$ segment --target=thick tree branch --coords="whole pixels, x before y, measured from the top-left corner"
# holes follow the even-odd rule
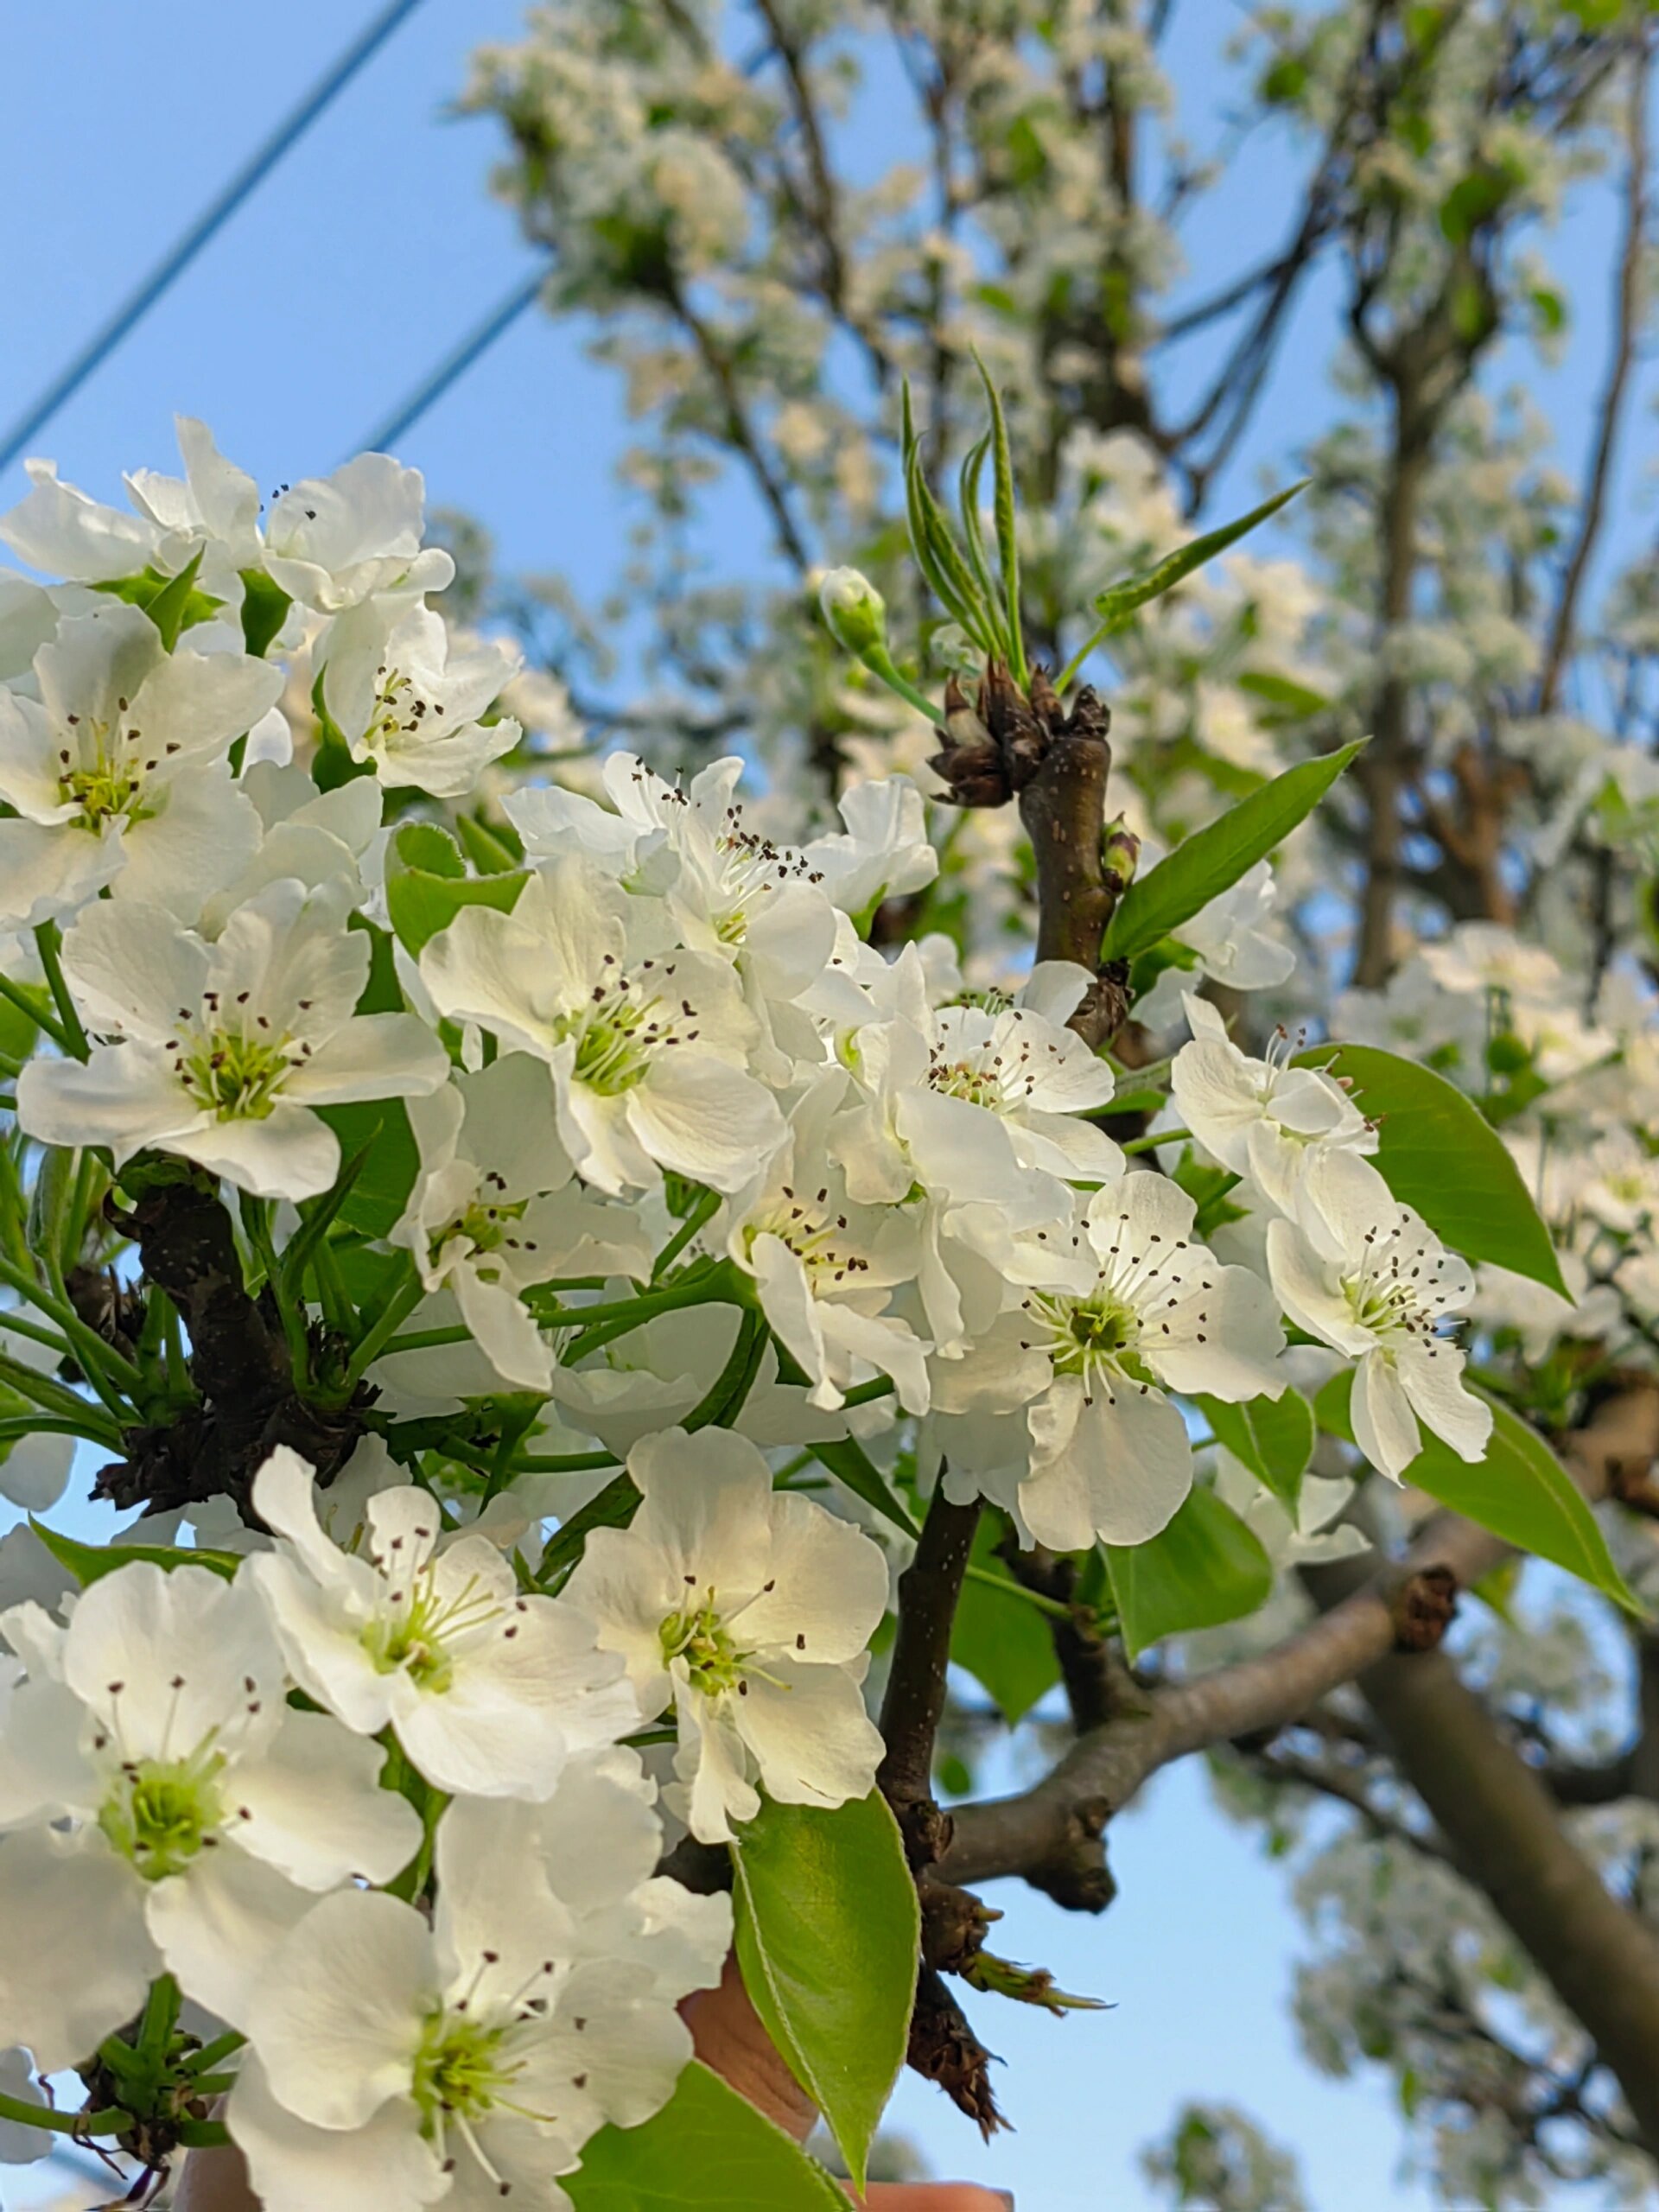
[[[1505,1739],[1444,1654],[1412,1661],[1386,1659],[1363,1676],[1360,1687],[1390,1740],[1399,1766],[1447,1839],[1460,1870],[1485,1896],[1591,2037],[1603,2062],[1616,2074],[1647,2147],[1659,2156],[1659,1935],[1608,1892],[1595,1868],[1567,1836],[1544,1782]]]
[[[228,1495],[248,1519],[252,1476],[276,1444],[288,1444],[312,1462],[325,1483],[337,1472],[356,1444],[372,1391],[362,1387],[348,1406],[334,1411],[310,1403],[296,1388],[287,1345],[264,1302],[248,1294],[231,1221],[215,1191],[181,1176],[160,1183],[138,1197],[123,1224],[136,1240],[145,1275],[166,1292],[181,1317],[190,1341],[190,1374],[201,1402],[163,1423],[127,1433],[128,1457],[101,1470],[94,1494],[151,1514]]]
[[[1648,106],[1652,46],[1651,27],[1639,20],[1633,32],[1627,107],[1628,160],[1624,229],[1615,288],[1612,350],[1607,379],[1598,413],[1596,435],[1580,521],[1551,620],[1538,686],[1537,710],[1544,715],[1554,709],[1573,644],[1578,601],[1605,516],[1608,486],[1642,321],[1641,280],[1646,243],[1649,152]]]
[[[1101,1910],[1111,1896],[1100,1841],[1106,1826],[1154,1772],[1188,1753],[1289,1725],[1328,1693],[1382,1662],[1402,1640],[1421,1650],[1443,1616],[1446,1578],[1466,1589],[1510,1554],[1503,1541],[1459,1516],[1441,1513],[1427,1525],[1402,1560],[1271,1650],[1195,1680],[1146,1690],[1141,1706],[1081,1738],[1046,1778],[1027,1792],[958,1808],[941,1871],[949,1880],[969,1885],[1015,1872],[1074,1909]],[[1659,1388],[1640,1377],[1606,1402],[1562,1447],[1577,1482],[1592,1499],[1608,1494],[1612,1470],[1659,1456]]]
[[[912,1868],[922,1872],[939,1859],[950,1837],[950,1821],[932,1797],[933,1746],[945,1703],[951,1631],[979,1518],[980,1503],[956,1504],[946,1496],[942,1475],[926,1515],[914,1558],[899,1580],[896,1638],[880,1723],[887,1752],[876,1778],[899,1822]]]

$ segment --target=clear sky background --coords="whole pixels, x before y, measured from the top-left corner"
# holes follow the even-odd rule
[[[534,263],[484,184],[495,148],[491,124],[447,117],[472,45],[516,33],[513,0],[426,0],[124,346],[34,443],[84,489],[116,499],[124,467],[173,467],[172,411],[198,413],[267,489],[343,460]],[[1306,1941],[1287,1902],[1285,1875],[1210,1808],[1199,1767],[1167,1773],[1110,1832],[1120,1899],[1098,1922],[1066,1916],[1017,1885],[1000,1885],[1000,1948],[1112,2003],[1113,2011],[1062,2020],[982,1999],[974,2009],[984,2037],[1008,2063],[998,2087],[1016,2130],[988,2151],[933,2091],[907,2076],[892,2115],[938,2171],[1014,2189],[1023,2212],[1151,2212],[1135,2153],[1186,2096],[1236,2101],[1300,2151],[1316,2212],[1420,2212],[1431,2200],[1398,2171],[1401,2137],[1381,2080],[1332,2084],[1305,2067],[1287,2012],[1293,1961]],[[183,0],[0,0],[0,63],[8,92],[0,169],[0,425],[19,412],[372,12],[354,0],[286,0],[278,7]],[[583,360],[577,333],[527,315],[398,445],[426,474],[432,502],[471,510],[493,533],[504,569],[566,569],[592,590],[620,566],[629,514],[608,473],[626,432],[617,385]],[[1326,416],[1332,293],[1314,286],[1305,302],[1267,406],[1217,497],[1217,512],[1246,503],[1263,461],[1280,462]],[[1576,467],[1602,369],[1611,237],[1603,218],[1571,213],[1560,253],[1580,288],[1583,327],[1558,370],[1531,380]],[[1267,139],[1197,235],[1198,274],[1213,279],[1259,257],[1284,229],[1285,149]],[[1188,0],[1175,19],[1178,72],[1200,90],[1218,83],[1220,48],[1243,21],[1230,0]],[[725,574],[755,575],[769,565],[760,519],[738,497],[721,501],[709,553]],[[1626,444],[1619,543],[1651,527],[1646,416]],[[13,2211],[49,2201],[41,2180],[4,2170],[0,2200]],[[886,157],[886,140],[868,117],[853,122],[852,158]],[[25,488],[16,465],[0,475],[0,506]]]

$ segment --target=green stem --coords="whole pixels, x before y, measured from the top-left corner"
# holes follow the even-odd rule
[[[0,2120],[76,2138],[117,2137],[130,2133],[135,2126],[133,2116],[117,2106],[89,2113],[65,2113],[0,2094]]]
[[[652,1268],[651,1281],[656,1285],[664,1277],[676,1259],[716,1211],[721,1201],[718,1192],[706,1191],[699,1198],[657,1258]]]
[[[63,1336],[43,1325],[29,1321],[11,1309],[0,1309],[0,1327],[46,1346],[60,1360],[72,1356],[72,1347]]]
[[[470,1340],[471,1332],[463,1325],[454,1325],[407,1332],[394,1337],[382,1347],[382,1356],[454,1344]]]
[[[364,1374],[394,1339],[402,1323],[416,1307],[427,1294],[411,1261],[405,1263],[408,1270],[405,1281],[392,1293],[381,1313],[353,1351],[346,1370],[344,1385],[344,1397],[348,1399]]]
[[[242,1225],[261,1267],[271,1300],[276,1306],[287,1346],[295,1384],[302,1392],[309,1381],[309,1344],[303,1310],[283,1294],[281,1273],[270,1234],[265,1201],[243,1191],[239,1195],[239,1211]]]
[[[63,1049],[84,1063],[91,1057],[88,1040],[63,974],[60,956],[61,938],[56,923],[48,922],[38,926],[34,932],[37,949],[61,1026]]]
[[[67,1054],[71,1049],[68,1038],[58,1022],[33,1002],[24,990],[10,978],[0,974],[0,996],[4,998]]]
[[[68,1422],[78,1424],[76,1432],[118,1451],[121,1447],[121,1432],[118,1424],[101,1416],[98,1409],[63,1385],[58,1384],[0,1351],[0,1382],[32,1403]]]
[[[859,657],[864,665],[893,691],[925,715],[930,722],[938,722],[941,710],[899,672],[885,647],[873,646]]]
[[[1121,1147],[1126,1156],[1135,1155],[1166,1145],[1192,1141],[1192,1132],[1185,1128],[1173,1128],[1150,1133],[1124,1143]]]

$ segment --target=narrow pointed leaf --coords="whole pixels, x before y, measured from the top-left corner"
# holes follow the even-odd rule
[[[147,1561],[168,1573],[182,1567],[199,1567],[227,1580],[232,1579],[242,1561],[236,1554],[197,1548],[135,1545],[94,1546],[60,1534],[30,1516],[29,1527],[52,1556],[83,1588],[127,1565]]]
[[[174,649],[191,613],[193,597],[199,596],[195,592],[195,581],[204,553],[200,549],[188,563],[149,601],[146,609],[169,652]]]
[[[1118,905],[1106,938],[1106,952],[1114,958],[1133,959],[1181,925],[1265,858],[1308,816],[1367,741],[1360,739],[1332,753],[1301,763],[1277,777],[1181,843],[1145,875],[1132,881]]]
[[[1190,541],[1145,571],[1121,582],[1096,595],[1094,605],[1102,620],[1094,640],[1096,644],[1124,627],[1140,608],[1167,593],[1183,580],[1276,513],[1305,486],[1306,479],[1279,493],[1240,518]]]
[[[1005,624],[1012,671],[1022,685],[1028,677],[1023,645],[1020,597],[1020,574],[1015,490],[1010,445],[1001,398],[982,360],[975,356],[985,389],[992,418],[995,495],[995,518],[1001,575]]]

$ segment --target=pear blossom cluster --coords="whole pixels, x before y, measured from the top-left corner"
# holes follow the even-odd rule
[[[286,1380],[317,1417],[311,1458],[278,1440],[240,1493],[159,1497],[96,1561],[22,1529],[0,1545],[0,2027],[7,2146],[35,2087],[181,1998],[226,2054],[226,2125],[271,2212],[513,2199],[555,2211],[590,2139],[659,2111],[691,2049],[675,2006],[720,1977],[732,1916],[658,1868],[679,1834],[720,1850],[778,1805],[831,1811],[871,1796],[882,1757],[871,1654],[929,1498],[985,1501],[1021,1544],[1079,1554],[1157,1542],[1203,1482],[1211,1409],[1275,1406],[1294,1385],[1289,1331],[1352,1368],[1352,1434],[1371,1467],[1402,1478],[1430,1436],[1478,1462],[1493,1426],[1458,1332],[1483,1292],[1470,1265],[1391,1191],[1378,1133],[1317,1051],[1248,1052],[1202,984],[1272,991],[1292,969],[1264,860],[1187,918],[1141,1007],[1173,1049],[1139,1076],[1078,1027],[1096,975],[1047,958],[971,988],[943,931],[884,943],[882,909],[927,899],[939,862],[922,791],[899,773],[853,784],[831,824],[745,798],[737,757],[671,779],[628,750],[569,769],[541,744],[515,650],[447,622],[449,556],[424,543],[420,477],[378,454],[262,499],[198,423],[180,423],[183,477],[133,476],[130,512],[97,504],[42,467],[0,537],[39,575],[0,577],[0,982],[35,1034],[17,1057],[10,1134],[51,1262],[0,1292],[0,1496],[41,1515],[61,1496],[74,1439],[134,1454],[175,1423],[212,1440],[176,1306],[144,1273],[172,1192],[213,1210]],[[1341,1556],[1347,1487],[1318,1482],[1285,1507],[1224,1454],[1214,1497],[1275,1558]],[[1652,1176],[1608,1141],[1594,1204],[1644,1223]],[[110,1302],[102,1333],[64,1301],[67,1247]]]

